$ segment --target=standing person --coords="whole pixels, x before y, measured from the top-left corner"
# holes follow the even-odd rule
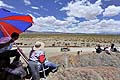
[[[43,64],[45,65],[45,67],[49,67],[53,73],[57,71],[58,67],[55,63],[48,61],[45,57],[45,51],[43,51],[43,49],[45,45],[43,42],[41,42],[37,41],[33,47],[30,53],[29,60],[29,66],[32,74],[33,80],[39,80],[40,79],[39,70],[43,69],[42,63]]]
[[[19,34],[15,32],[13,32],[10,37],[4,37],[0,38],[0,61],[4,60],[5,61],[5,65],[4,63],[3,67],[9,67],[10,65],[10,57],[15,57],[13,61],[14,62],[15,61],[19,61],[20,55],[18,51],[16,50],[18,49],[15,49],[11,50],[14,43],[14,41],[15,41],[19,38]]]

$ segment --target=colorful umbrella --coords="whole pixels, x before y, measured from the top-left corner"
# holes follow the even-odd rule
[[[31,26],[32,26],[33,20],[32,22],[32,17],[28,15],[25,15],[13,12],[7,10],[2,8],[0,8],[0,38],[3,37],[9,36],[14,32],[20,33],[23,32]],[[19,52],[21,56],[25,61],[27,64],[28,62],[27,61],[28,59],[25,55],[19,48],[16,44],[16,48],[17,47]]]
[[[0,8],[0,38],[3,37],[8,36],[12,34],[14,32],[20,33],[23,32],[31,26],[32,26],[33,20],[32,22],[32,17],[28,15],[25,15],[13,12],[7,10],[2,8]]]

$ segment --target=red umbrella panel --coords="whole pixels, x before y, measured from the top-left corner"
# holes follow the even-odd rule
[[[31,16],[27,15],[23,15],[23,14],[16,13],[6,10],[2,8],[0,10],[0,37],[5,37],[10,35],[14,32],[20,33],[25,31],[27,29],[32,26],[33,21]]]

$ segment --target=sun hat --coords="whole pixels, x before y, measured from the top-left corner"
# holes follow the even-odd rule
[[[36,41],[33,47],[33,50],[40,50],[44,48],[45,44],[43,42],[37,41]]]

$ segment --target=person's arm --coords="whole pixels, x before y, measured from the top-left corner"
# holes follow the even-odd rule
[[[0,49],[6,46],[9,46],[10,44],[10,43],[14,42],[12,39],[11,40],[5,43],[0,44]]]

